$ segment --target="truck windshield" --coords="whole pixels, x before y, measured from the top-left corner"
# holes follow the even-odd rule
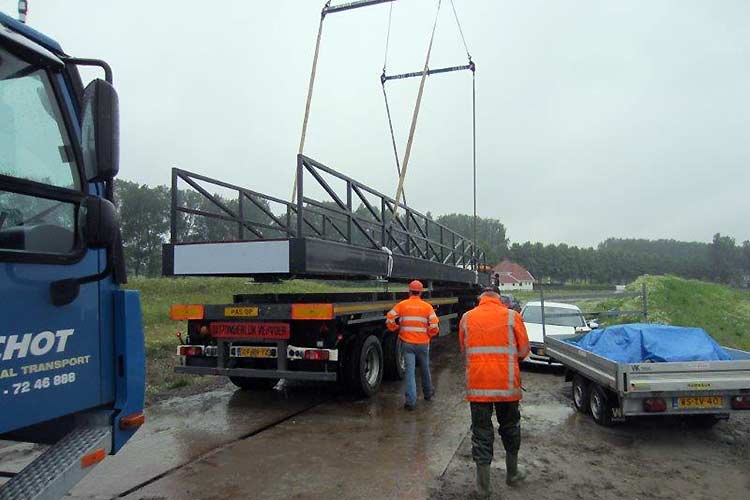
[[[81,192],[81,181],[73,150],[47,70],[28,64],[0,47],[0,250],[28,253],[67,254],[75,251],[75,224],[76,204],[70,201],[70,194],[65,195],[60,189]],[[26,187],[9,181],[8,177],[38,183],[45,186]]]
[[[37,182],[56,187],[80,190],[80,181],[70,141],[46,70],[29,65],[0,48],[0,174]]]
[[[573,327],[582,327],[587,326],[581,313],[574,309],[545,306],[545,323],[549,325]],[[542,324],[542,313],[541,306],[527,306],[523,312],[523,320],[528,323],[533,323]]]

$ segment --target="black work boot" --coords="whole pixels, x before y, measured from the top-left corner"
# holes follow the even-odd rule
[[[526,478],[527,474],[523,468],[518,466],[518,454],[506,454],[506,484],[510,486],[516,486]]]
[[[481,465],[477,463],[476,468],[476,481],[477,497],[480,499],[489,499],[491,494],[490,477],[490,465],[488,464]]]

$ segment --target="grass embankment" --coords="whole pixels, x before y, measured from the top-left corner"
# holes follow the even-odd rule
[[[642,276],[627,287],[629,291],[639,291],[643,283],[646,283],[649,318],[649,322],[682,326],[694,326],[703,328],[722,345],[750,351],[750,292],[736,289],[723,285],[679,278],[674,276]],[[638,310],[642,308],[641,296],[627,299],[612,299],[599,304],[604,309]]]
[[[177,360],[175,350],[178,343],[176,331],[186,332],[185,322],[176,322],[169,319],[169,309],[171,304],[179,303],[188,304],[222,304],[231,303],[234,294],[245,293],[306,293],[367,290],[372,291],[377,287],[335,282],[321,282],[301,280],[292,280],[281,283],[255,283],[244,278],[132,278],[126,288],[140,290],[144,328],[147,362],[147,397],[150,401],[161,392],[190,385],[201,378],[191,375],[176,375],[173,370]]]

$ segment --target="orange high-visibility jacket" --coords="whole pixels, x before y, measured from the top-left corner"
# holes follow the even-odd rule
[[[529,354],[529,343],[525,326],[519,313],[506,307],[498,297],[481,296],[479,305],[462,316],[459,326],[459,340],[461,349],[466,355],[467,400],[474,402],[493,402],[516,401],[522,399],[519,362]]]
[[[402,301],[397,304],[387,313],[386,320],[386,325],[389,331],[394,331],[399,330],[399,338],[404,342],[415,344],[425,344],[429,343],[431,338],[439,333],[438,323],[439,321],[432,305],[426,302],[416,295],[412,295],[407,299]],[[396,323],[397,318],[400,321]]]

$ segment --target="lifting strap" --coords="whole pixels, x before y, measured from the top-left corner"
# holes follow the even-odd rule
[[[394,207],[392,223],[393,219],[397,218],[399,205],[398,200],[402,197],[403,185],[409,162],[418,117],[426,79],[429,69],[429,62],[441,6],[442,0],[438,0],[435,18],[426,57],[415,105],[412,117],[410,129],[400,173],[398,185],[395,198],[396,202]]]
[[[386,72],[387,63],[389,48],[390,33],[392,24],[392,19],[393,3],[391,3],[389,13],[386,37],[385,53],[384,57],[383,70],[381,77],[381,83],[388,122],[392,143],[397,174],[400,178],[401,174],[401,170],[399,157],[395,137],[387,94],[385,87],[385,81],[387,81]],[[402,190],[402,200],[404,205],[407,205],[405,191]]]
[[[310,78],[309,82],[302,128],[301,136],[298,150],[298,154],[303,154],[310,111],[312,97],[322,35],[323,23],[326,15],[369,6],[385,3],[391,3],[396,0],[360,0],[334,6],[330,6],[332,0],[328,0],[324,5],[321,14]],[[295,174],[291,198],[293,204],[296,200],[297,188],[297,178]]]
[[[403,205],[406,206],[406,200],[403,186],[414,136],[415,127],[420,105],[426,76],[436,74],[467,70],[472,71],[472,154],[473,176],[473,229],[472,264],[476,264],[477,234],[477,199],[476,170],[477,164],[476,149],[476,66],[472,59],[453,0],[450,0],[452,10],[468,59],[468,64],[464,65],[433,69],[429,69],[429,59],[436,28],[437,18],[441,4],[439,0],[435,22],[430,41],[425,66],[422,71],[392,75],[387,75],[386,71],[392,18],[392,4],[389,14],[383,70],[381,77],[384,99],[399,181],[396,197],[397,202],[386,233],[390,236],[390,230],[396,218],[399,205],[398,201],[403,201]],[[409,78],[421,76],[420,87],[413,116],[403,164],[400,165],[385,83],[389,81]]]

